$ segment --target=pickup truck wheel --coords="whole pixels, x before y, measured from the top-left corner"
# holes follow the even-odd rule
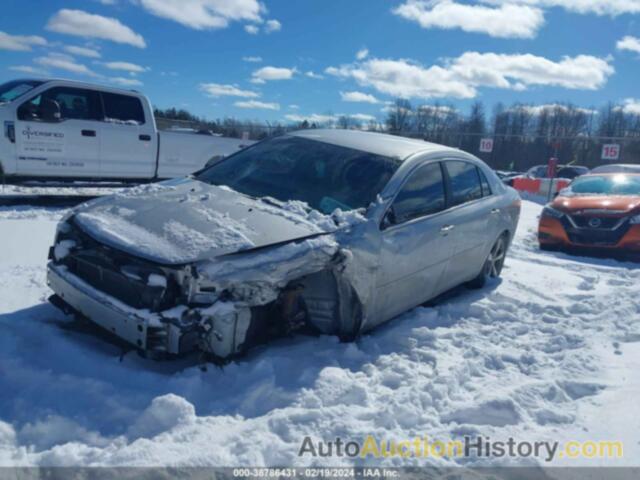
[[[466,284],[469,287],[475,289],[483,288],[489,278],[498,278],[500,275],[503,268],[507,250],[507,238],[506,234],[502,234],[493,245],[480,273],[472,280]]]

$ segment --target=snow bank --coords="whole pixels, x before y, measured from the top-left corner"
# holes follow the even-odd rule
[[[269,465],[348,464],[348,458],[315,459],[297,456],[303,438],[361,440],[367,435],[399,440],[427,435],[438,440],[458,439],[467,434],[502,439],[512,436],[521,440],[625,439],[625,458],[610,465],[637,464],[640,452],[637,442],[640,344],[637,291],[640,270],[636,264],[542,252],[536,247],[535,226],[541,206],[523,201],[522,223],[501,279],[478,291],[462,290],[431,308],[418,308],[348,345],[330,337],[283,339],[249,353],[248,357],[224,367],[201,370],[195,357],[159,364],[122,351],[121,344],[96,333],[95,328],[72,321],[44,302],[48,294],[44,279],[44,264],[56,224],[50,214],[7,220],[0,211],[0,252],[8,253],[0,264],[0,360],[0,465]],[[431,463],[452,465],[456,459],[410,459],[357,460],[366,464],[404,465]],[[464,464],[520,463],[516,460],[475,458]]]

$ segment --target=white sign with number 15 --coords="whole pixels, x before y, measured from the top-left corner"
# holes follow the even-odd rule
[[[602,160],[618,160],[620,156],[620,144],[604,144],[602,150]]]

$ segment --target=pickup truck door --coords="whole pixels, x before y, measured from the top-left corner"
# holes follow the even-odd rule
[[[16,112],[16,171],[17,175],[69,177],[90,177],[99,175],[101,114],[100,99],[96,92],[90,90],[68,87],[52,87],[20,104]]]
[[[149,179],[155,175],[156,157],[158,146],[158,138],[153,120],[150,112],[146,114],[142,101],[139,96],[105,92],[101,92],[104,109],[104,121],[102,129],[101,172],[101,177],[122,178],[139,178]]]

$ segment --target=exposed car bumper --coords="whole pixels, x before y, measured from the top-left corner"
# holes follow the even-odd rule
[[[236,308],[225,302],[218,302],[209,308],[189,309],[185,306],[177,306],[162,312],[154,313],[146,309],[139,309],[131,307],[95,288],[68,270],[66,266],[55,264],[51,262],[48,266],[47,280],[50,287],[55,293],[59,300],[52,302],[66,311],[79,314],[95,324],[110,332],[139,350],[147,352],[156,357],[168,354],[176,355],[189,352],[200,348],[221,358],[226,358],[238,353],[246,340],[252,313],[248,308]]]
[[[640,252],[640,225],[631,225],[618,239],[613,235],[614,240],[610,241],[600,239],[595,236],[601,234],[597,232],[591,232],[587,229],[582,229],[579,234],[573,234],[578,230],[571,230],[568,232],[561,220],[547,217],[541,217],[538,232],[538,239],[540,244],[546,246],[587,248],[594,249],[618,250],[632,252]]]
[[[134,346],[143,350],[147,348],[147,332],[150,318],[146,317],[127,307],[118,305],[115,301],[110,301],[106,296],[102,295],[82,280],[68,272],[65,267],[50,263],[48,266],[47,281],[50,287],[55,293],[70,309],[79,313],[91,321]]]

